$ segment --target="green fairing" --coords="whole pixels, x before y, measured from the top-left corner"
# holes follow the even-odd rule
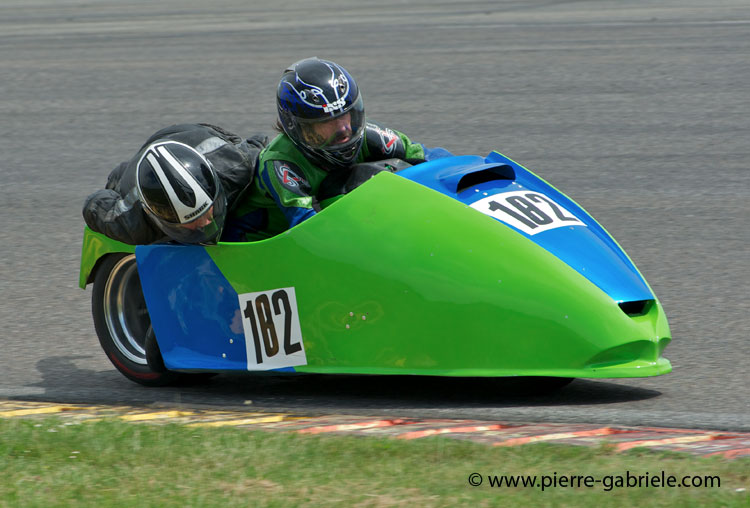
[[[121,252],[126,253],[135,253],[135,246],[123,243],[94,232],[86,226],[84,231],[79,278],[79,286],[83,289],[88,283],[92,282],[91,278],[92,272],[98,260],[105,254]]]
[[[483,376],[555,376],[597,378],[654,376],[671,372],[671,365],[660,354],[671,339],[666,317],[658,300],[646,308],[643,316],[627,316],[610,297],[565,263],[517,232],[451,198],[388,173],[383,173],[295,228],[273,238],[252,243],[226,243],[206,250],[239,294],[294,286],[308,365],[295,367],[298,372]]]
[[[671,372],[671,365],[660,354],[671,339],[667,320],[657,300],[640,316],[627,316],[611,298],[570,267],[522,235],[448,197],[385,172],[292,230],[271,239],[252,243],[225,243],[206,249],[239,294],[294,286],[308,365],[295,367],[298,372],[486,376],[531,375],[598,378],[654,376]],[[113,252],[133,252],[135,247],[112,240],[85,228],[79,285],[84,288],[100,256]]]
[[[326,170],[322,169],[319,164],[305,156],[286,134],[278,134],[260,154],[258,173],[252,184],[253,189],[232,211],[233,217],[240,217],[258,208],[266,208],[268,215],[268,223],[261,234],[250,234],[248,239],[262,239],[279,233],[289,228],[289,222],[272,196],[271,190],[279,196],[284,207],[313,208],[313,196],[317,195],[321,184],[330,173]],[[274,161],[291,162],[309,187],[309,191],[301,192],[291,190],[281,183],[274,167]],[[403,143],[405,151],[404,159],[424,158],[424,150],[421,144],[412,143],[406,135],[397,131],[392,131]],[[377,160],[384,155],[371,154],[366,138],[356,160],[358,162]],[[323,208],[336,198],[320,203]],[[268,189],[268,184],[274,188]]]

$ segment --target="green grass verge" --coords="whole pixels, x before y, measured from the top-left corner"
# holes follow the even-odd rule
[[[750,460],[705,459],[684,454],[637,451],[618,454],[609,447],[592,448],[542,444],[503,448],[445,438],[432,438],[414,441],[352,436],[314,436],[240,429],[211,429],[171,425],[130,424],[117,421],[71,424],[54,418],[39,420],[0,420],[0,506],[135,506],[140,507],[269,506],[592,506],[750,506]],[[487,475],[536,475],[540,476],[591,475],[599,480],[608,475],[625,475],[627,470],[633,475],[694,475],[719,477],[722,486],[709,488],[613,488],[607,492],[601,483],[591,488],[490,487]],[[483,484],[474,488],[467,480],[472,473],[482,474]]]

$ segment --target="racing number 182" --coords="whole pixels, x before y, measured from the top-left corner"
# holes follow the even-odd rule
[[[257,365],[263,362],[262,350],[267,358],[271,358],[279,352],[279,342],[276,328],[273,317],[283,314],[284,320],[284,354],[288,355],[299,352],[302,348],[299,342],[292,342],[292,323],[293,313],[287,292],[281,289],[271,294],[270,299],[268,295],[261,293],[254,300],[249,298],[243,312],[245,318],[249,321],[254,341]]]
[[[488,204],[490,211],[495,211],[499,210],[507,214],[521,222],[531,229],[553,223],[553,218],[549,216],[533,203],[543,203],[552,209],[558,220],[563,221],[579,222],[577,218],[566,215],[555,203],[545,196],[537,193],[528,193],[524,196],[514,195],[510,196],[505,199],[506,203],[512,205],[515,210],[505,206],[497,201],[490,201]]]

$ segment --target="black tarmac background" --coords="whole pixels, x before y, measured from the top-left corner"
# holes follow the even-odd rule
[[[73,402],[242,405],[252,401],[252,408],[313,413],[390,414],[513,420],[636,424],[750,430],[750,307],[748,303],[750,276],[750,4],[743,0],[524,1],[313,2],[221,0],[217,1],[136,1],[7,0],[0,2],[0,340],[0,397]],[[116,373],[99,348],[89,311],[91,290],[77,289],[82,230],[81,205],[85,196],[103,184],[110,169],[133,153],[149,133],[169,123],[211,121],[245,134],[272,131],[275,85],[284,66],[312,54],[332,59],[348,67],[364,91],[369,117],[408,133],[413,139],[462,154],[485,154],[495,148],[536,172],[578,201],[614,235],[643,273],[665,306],[674,338],[667,351],[675,372],[652,380],[577,381],[553,397],[516,397],[509,386],[491,381],[317,376],[293,378],[221,376],[204,386],[144,389]]]

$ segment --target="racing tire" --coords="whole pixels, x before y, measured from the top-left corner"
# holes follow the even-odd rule
[[[110,254],[103,259],[97,269],[94,281],[92,296],[92,312],[95,328],[101,347],[117,370],[130,380],[145,386],[163,386],[175,383],[186,375],[166,369],[154,335],[138,275],[135,254]]]

